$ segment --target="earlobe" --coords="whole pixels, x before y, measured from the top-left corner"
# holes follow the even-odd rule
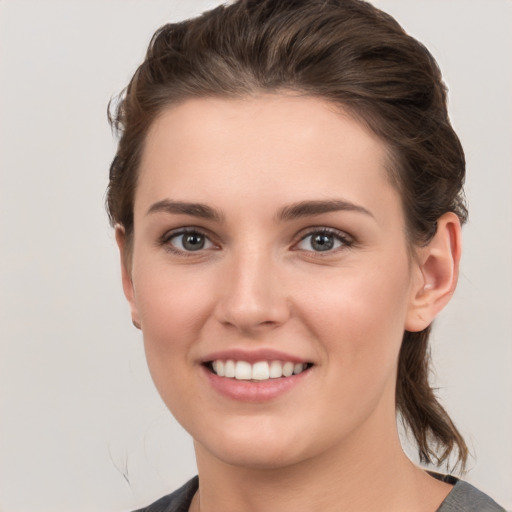
[[[141,329],[141,324],[138,311],[135,300],[135,292],[131,274],[131,263],[126,245],[127,244],[125,228],[118,224],[115,228],[115,237],[119,249],[123,290],[126,298],[130,306],[132,321],[133,324],[136,328]]]
[[[448,212],[438,219],[436,234],[426,246],[419,249],[417,253],[417,276],[406,321],[405,329],[412,332],[421,331],[430,325],[439,312],[446,306],[454,292],[457,283],[461,250],[461,228],[459,219],[454,213]]]

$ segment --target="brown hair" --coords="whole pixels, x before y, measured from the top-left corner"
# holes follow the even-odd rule
[[[462,189],[465,173],[464,152],[448,118],[446,102],[446,88],[435,60],[424,46],[406,33],[393,18],[365,2],[357,0],[240,0],[230,5],[221,6],[193,19],[163,26],[153,35],[145,59],[134,75],[109,120],[120,134],[119,148],[110,168],[107,207],[112,224],[121,224],[125,230],[129,247],[133,231],[133,208],[138,166],[147,132],[156,117],[168,106],[192,97],[217,96],[237,96],[284,90],[325,98],[347,110],[383,140],[391,155],[390,175],[401,194],[410,244],[426,244],[436,232],[438,218],[446,212],[455,212],[463,223],[467,216]],[[429,328],[419,332],[405,332],[399,358],[396,394],[397,410],[417,442],[420,461],[441,465],[457,449],[457,462],[464,467],[468,452],[465,442],[436,397],[429,383],[429,332]]]

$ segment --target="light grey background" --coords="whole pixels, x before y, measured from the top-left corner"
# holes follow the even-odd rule
[[[183,18],[220,3],[213,0],[0,0],[0,401],[0,512],[123,511],[146,503],[182,484],[195,470],[191,441],[163,406],[148,376],[139,332],[132,327],[121,289],[115,244],[103,208],[108,168],[116,146],[106,122],[106,106],[111,96],[122,89],[136,67],[155,28],[170,20]],[[471,222],[465,227],[465,250],[459,287],[453,301],[437,322],[433,350],[436,363],[436,384],[443,401],[475,453],[467,478],[512,510],[512,200],[512,97],[512,3],[508,0],[383,0],[374,2],[398,18],[405,28],[429,47],[439,61],[450,89],[450,112],[467,154]]]

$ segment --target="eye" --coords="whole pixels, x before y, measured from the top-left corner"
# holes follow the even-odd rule
[[[213,248],[214,245],[207,236],[200,232],[191,230],[187,230],[172,234],[166,237],[165,244],[172,250],[179,252],[193,252]]]
[[[334,251],[344,246],[349,247],[353,242],[347,237],[335,230],[324,228],[309,233],[301,239],[299,243],[296,246],[297,249],[307,251],[321,252]]]

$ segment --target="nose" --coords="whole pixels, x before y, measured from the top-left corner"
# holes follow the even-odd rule
[[[233,258],[226,262],[226,272],[221,278],[220,295],[216,305],[216,319],[224,325],[235,328],[246,335],[254,335],[278,327],[287,321],[290,315],[290,303],[286,295],[286,290],[279,278],[279,266],[277,262],[273,261],[271,256],[260,252],[253,251]]]

